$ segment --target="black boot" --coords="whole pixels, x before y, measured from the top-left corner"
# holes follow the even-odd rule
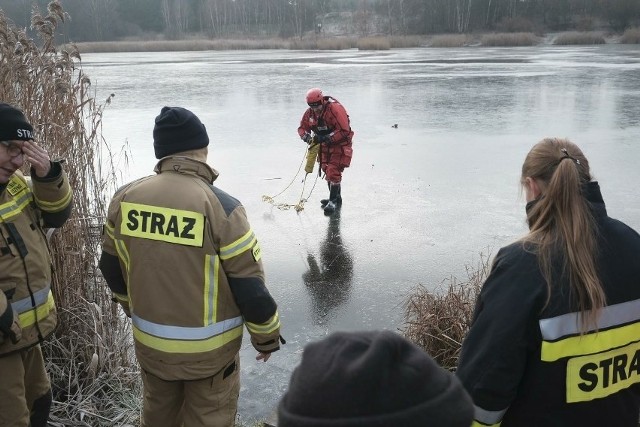
[[[30,418],[30,427],[46,427],[48,424],[49,415],[52,402],[52,393],[50,388],[44,395],[36,399],[33,403]]]
[[[337,197],[335,201],[337,206],[341,206],[342,202],[341,193],[341,184],[335,184],[333,185],[338,187],[337,193]],[[320,200],[321,206],[323,209],[331,199],[331,193],[328,199],[322,199]],[[329,186],[331,192],[331,187],[330,185],[330,187]]]
[[[340,194],[340,184],[331,184],[330,196],[328,202],[324,206],[324,212],[329,214],[333,212],[340,207],[341,203],[341,197],[339,200]]]

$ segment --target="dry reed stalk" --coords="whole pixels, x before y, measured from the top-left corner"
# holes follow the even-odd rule
[[[409,296],[405,304],[404,324],[403,333],[408,339],[425,350],[440,366],[453,371],[457,365],[462,342],[470,327],[476,300],[482,285],[490,270],[489,255],[480,254],[480,260],[476,268],[466,267],[467,281],[461,283],[454,277],[450,277],[434,288],[428,288],[420,284]]]
[[[539,44],[539,39],[532,33],[523,32],[519,33],[500,33],[483,35],[481,38],[481,45],[484,46],[505,47],[514,46],[533,46]]]
[[[469,37],[464,34],[447,34],[445,35],[438,35],[433,37],[429,45],[431,47],[437,48],[441,48],[462,47],[468,44]]]
[[[606,40],[601,32],[589,31],[580,32],[578,31],[573,31],[560,34],[554,39],[553,44],[556,45],[590,45],[605,44]]]
[[[128,324],[112,302],[106,285],[96,267],[100,249],[100,234],[105,215],[107,198],[116,188],[118,181],[113,155],[101,134],[102,115],[111,98],[99,105],[92,95],[90,79],[82,72],[80,54],[72,44],[61,49],[56,46],[55,35],[58,24],[68,18],[58,0],[48,3],[46,15],[42,16],[37,8],[32,11],[31,28],[38,42],[28,36],[25,30],[15,28],[0,11],[0,100],[21,108],[34,127],[37,141],[47,148],[52,158],[62,158],[73,190],[73,214],[64,227],[54,233],[50,243],[54,265],[53,288],[58,310],[59,325],[53,337],[43,344],[54,392],[53,419],[66,426],[76,425],[107,426],[122,425],[138,418],[139,379],[137,367],[132,356]]]
[[[391,43],[389,38],[385,37],[364,37],[358,39],[356,45],[359,50],[389,50],[391,47]]]
[[[625,31],[620,39],[620,43],[627,44],[640,44],[640,27],[633,27],[635,28],[630,28],[626,30]]]

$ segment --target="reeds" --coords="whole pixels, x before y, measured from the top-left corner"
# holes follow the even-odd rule
[[[429,44],[430,47],[439,48],[445,48],[462,47],[468,44],[469,40],[469,36],[462,34],[446,34],[444,35],[440,35],[434,36],[431,40]]]
[[[529,46],[533,46],[539,44],[539,39],[532,33],[523,32],[519,33],[496,33],[483,35],[481,38],[481,46],[502,47]]]
[[[112,194],[119,181],[114,163],[117,159],[101,136],[102,114],[112,97],[99,104],[92,95],[90,79],[82,71],[79,52],[72,45],[59,49],[54,38],[58,24],[68,18],[58,1],[51,1],[44,16],[35,8],[32,14],[31,27],[38,42],[27,36],[25,30],[14,28],[0,11],[0,100],[21,108],[34,127],[37,142],[47,149],[52,159],[62,158],[73,192],[73,213],[65,225],[53,234],[50,244],[54,265],[53,288],[58,311],[58,327],[53,337],[43,344],[54,393],[52,419],[60,425],[115,426],[136,419],[139,411],[135,401],[139,393],[138,369],[132,356],[128,324],[112,302],[107,287],[96,266],[100,251],[101,226],[104,222],[107,195]]]
[[[467,278],[466,282],[459,282],[454,276],[447,279],[437,287],[431,288],[421,285],[414,289],[407,299],[405,306],[403,335],[425,350],[438,364],[446,369],[454,370],[457,365],[462,342],[470,327],[476,300],[482,285],[490,270],[489,255],[480,254],[480,260],[475,268],[467,267]]]
[[[553,45],[592,45],[605,44],[606,42],[604,37],[601,32],[584,31],[586,32],[573,31],[560,34],[553,41]]]
[[[391,43],[389,39],[385,37],[364,37],[358,39],[357,44],[357,48],[360,50],[389,50],[391,47]]]
[[[393,48],[419,47],[424,44],[423,38],[415,36],[365,37],[361,38],[351,37],[311,37],[285,39],[281,38],[247,39],[199,39],[177,40],[150,40],[106,42],[86,42],[74,44],[80,53],[129,52],[195,51],[228,50],[288,49],[293,50],[341,50],[355,48],[366,50],[386,50]]]
[[[634,28],[630,28],[626,30],[625,31],[619,41],[620,43],[627,44],[640,44],[640,30],[639,26]]]
[[[90,52],[94,53],[115,52],[149,52],[182,51],[235,50],[274,49],[287,49],[290,42],[280,39],[226,39],[222,40],[215,39],[211,40],[205,39],[192,39],[190,40],[159,40],[137,41],[97,42],[86,42],[77,44],[78,49],[82,53]]]

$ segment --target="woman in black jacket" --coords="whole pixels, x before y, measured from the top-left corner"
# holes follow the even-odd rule
[[[630,227],[608,216],[598,183],[592,180],[588,161],[580,149],[568,140],[548,138],[536,144],[528,154],[522,167],[521,181],[527,200],[526,211],[530,232],[523,238],[499,251],[477,301],[473,324],[463,344],[457,374],[473,398],[476,409],[474,426],[622,426],[637,427],[639,415],[640,351],[640,236]]]

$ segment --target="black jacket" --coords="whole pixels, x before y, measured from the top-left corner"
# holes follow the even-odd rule
[[[637,427],[639,415],[640,351],[640,236],[634,230],[617,220],[608,217],[598,184],[593,182],[587,185],[586,196],[591,204],[598,224],[599,241],[598,270],[606,296],[607,305],[598,319],[598,331],[592,330],[580,337],[580,322],[570,296],[568,276],[562,272],[564,263],[561,259],[555,259],[551,295],[546,307],[547,288],[534,253],[519,242],[500,249],[477,302],[473,324],[464,342],[457,374],[473,398],[476,408],[474,425],[529,426],[622,426]]]

